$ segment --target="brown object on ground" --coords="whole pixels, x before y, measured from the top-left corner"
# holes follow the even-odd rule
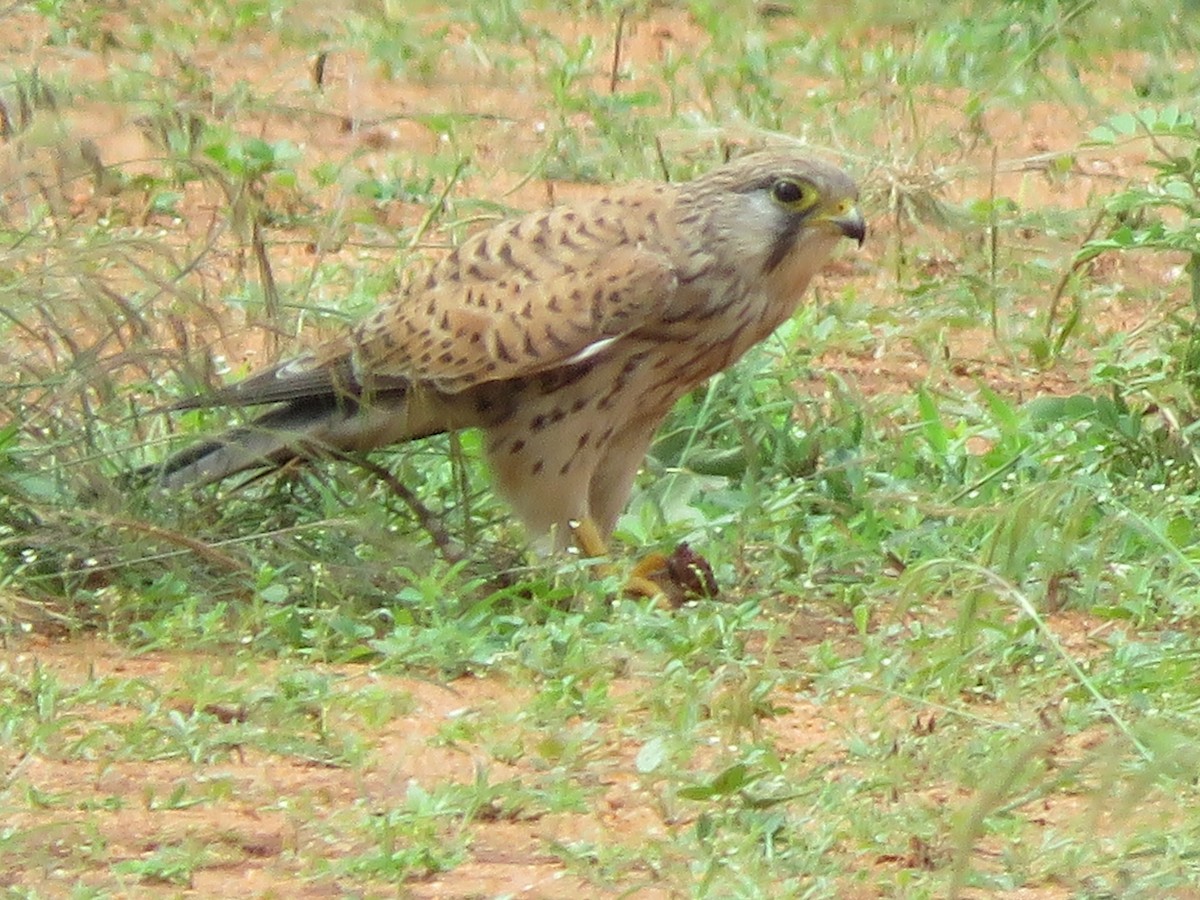
[[[670,555],[650,554],[640,560],[634,568],[627,590],[631,593],[650,596],[663,595],[673,608],[679,608],[689,601],[703,599],[718,599],[719,587],[709,562],[685,542],[681,542]]]

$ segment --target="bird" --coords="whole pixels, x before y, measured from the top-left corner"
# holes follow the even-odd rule
[[[167,491],[210,484],[241,472],[278,467],[293,460],[344,456],[460,429],[480,428],[493,486],[521,521],[533,545],[603,556],[656,431],[678,398],[731,365],[793,315],[809,283],[843,237],[862,244],[867,233],[856,184],[843,170],[794,145],[749,152],[688,181],[636,183],[615,187],[602,196],[536,211],[490,225],[423,267],[355,326],[291,360],[174,404],[173,409],[272,406],[258,418],[178,452],[159,466],[159,484]]]

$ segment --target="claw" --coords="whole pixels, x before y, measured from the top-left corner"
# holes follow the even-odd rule
[[[672,606],[677,608],[691,600],[705,598],[716,598],[719,594],[719,588],[709,563],[685,543],[680,543],[669,556],[657,553],[647,555],[636,564],[626,585],[626,591],[635,596],[665,596]]]
[[[651,553],[639,560],[632,570],[624,586],[624,594],[649,599],[664,596],[673,607],[678,608],[690,600],[702,598],[716,598],[719,594],[719,588],[709,563],[685,543],[680,543],[669,556],[659,553]],[[607,544],[591,518],[568,522],[576,545],[585,558],[605,557],[608,553]],[[599,571],[606,571],[610,567],[602,566]]]

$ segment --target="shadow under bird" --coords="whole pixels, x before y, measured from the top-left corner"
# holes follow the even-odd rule
[[[212,483],[238,472],[282,465],[290,460],[365,451],[457,429],[481,428],[495,486],[535,538],[563,546],[574,540],[589,556],[602,553],[656,430],[679,397],[734,362],[791,316],[809,282],[842,237],[862,243],[866,229],[855,183],[844,172],[797,149],[783,148],[750,153],[688,182],[625,185],[602,197],[535,212],[488,227],[418,274],[357,326],[307,353],[223,388],[179,402],[174,408],[276,406],[254,420],[173,456],[158,470],[167,489]]]

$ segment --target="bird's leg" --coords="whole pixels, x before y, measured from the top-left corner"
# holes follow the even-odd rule
[[[657,571],[664,567],[665,559],[659,554],[652,554],[638,563],[624,585],[625,592],[638,597],[653,598],[663,594],[663,590],[654,580],[639,572],[645,567],[647,572]],[[587,558],[604,557],[608,555],[608,547],[593,519],[587,517],[569,523],[574,540],[581,553]],[[606,571],[610,568],[602,565],[600,572]]]
[[[569,524],[574,542],[584,557],[590,558],[606,556],[608,552],[607,545],[593,519],[588,516],[580,520],[572,520]]]

